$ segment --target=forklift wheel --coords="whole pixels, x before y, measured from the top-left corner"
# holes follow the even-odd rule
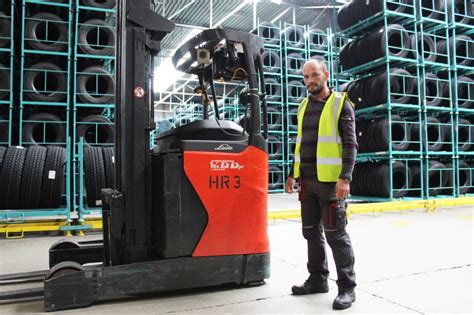
[[[50,250],[55,249],[66,249],[79,248],[79,244],[76,242],[66,240],[62,239],[62,240],[55,242],[50,248]]]
[[[45,276],[45,280],[47,280],[63,275],[75,272],[84,270],[84,267],[80,264],[76,262],[69,261],[65,261],[57,264],[53,266]]]

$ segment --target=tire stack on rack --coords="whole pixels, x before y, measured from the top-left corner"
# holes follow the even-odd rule
[[[52,144],[65,146],[69,121],[68,113],[70,109],[69,94],[69,79],[71,48],[70,36],[71,28],[71,18],[68,4],[59,1],[37,5],[24,0],[22,22],[22,55],[21,68],[22,82],[20,99],[22,104],[20,108],[20,121],[21,135],[20,144],[25,145],[45,145]]]
[[[439,1],[421,3],[418,11],[419,35],[418,50],[421,69],[421,89],[422,101],[421,105],[422,111],[422,139],[424,156],[423,165],[423,171],[425,179],[425,194],[427,198],[443,196],[456,196],[455,177],[455,170],[456,166],[453,159],[455,153],[454,124],[454,111],[452,89],[451,84],[453,74],[449,71],[452,61],[448,50],[449,32],[448,28],[449,14],[448,2]]]
[[[269,192],[283,192],[287,173],[293,162],[293,153],[297,130],[297,110],[302,99],[306,97],[307,91],[301,79],[301,73],[303,65],[309,58],[323,58],[330,67],[333,63],[331,59],[327,33],[319,29],[313,29],[303,26],[285,23],[282,28],[271,23],[262,23],[253,33],[257,34],[264,39],[264,45],[265,51],[262,56],[265,69],[266,83],[266,92],[268,107],[269,139],[268,137],[270,162],[269,171]]]
[[[283,114],[284,110],[283,87],[283,70],[282,35],[280,26],[272,23],[263,22],[252,32],[264,39],[264,52],[262,55],[264,70],[266,89],[265,91],[267,103],[267,111],[268,131],[269,175],[269,192],[282,192],[284,184],[285,170],[286,165],[285,160],[285,154],[284,139],[285,135]]]
[[[474,66],[474,40],[472,34],[472,26],[474,22],[474,11],[472,1],[468,0],[455,0],[450,2],[450,13],[448,17],[449,27],[449,47],[450,47],[452,71],[451,76],[453,84],[452,89],[454,113],[453,118],[454,124],[453,128],[456,132],[454,134],[454,143],[455,161],[452,163],[455,167],[454,181],[457,195],[474,195],[474,75],[472,70]],[[450,176],[449,180],[453,180]]]
[[[59,208],[64,205],[63,194],[65,186],[66,154],[66,148],[55,146],[41,146],[31,145],[27,147],[18,146],[0,147],[0,210],[35,209],[54,209]]]
[[[90,208],[96,208],[101,206],[101,189],[113,186],[114,170],[114,157],[113,146],[115,137],[113,124],[114,110],[115,77],[114,72],[116,34],[115,30],[116,16],[116,0],[78,0],[77,4],[75,32],[77,41],[75,47],[75,98],[74,102],[75,112],[75,138],[74,151],[78,156],[80,174],[83,178],[83,190],[85,194],[79,196],[79,201],[80,214],[90,214]]]
[[[306,88],[303,84],[301,71],[304,64],[310,57],[309,46],[309,41],[311,41],[311,47],[323,50],[322,46],[327,42],[322,33],[309,32],[307,26],[284,23],[281,34],[282,46],[282,56],[283,60],[282,65],[282,70],[284,86],[283,93],[284,128],[285,168],[285,173],[282,179],[282,191],[287,174],[291,168],[293,161],[294,142],[296,138],[297,130],[297,110],[302,99],[306,97],[307,93]],[[311,52],[315,56],[322,52],[315,50]]]
[[[60,1],[35,4],[26,0],[22,0],[22,11],[10,10],[2,5],[0,9],[0,80],[0,145],[6,145],[0,148],[0,209],[12,210],[9,215],[18,212],[26,221],[32,214],[50,216],[68,213],[65,184],[68,179],[66,140],[69,125],[68,80],[70,61],[70,20],[69,5]],[[19,38],[20,57],[15,55],[11,39],[16,34],[22,34]],[[14,87],[13,82],[13,73],[19,74],[20,84]],[[5,49],[9,50],[11,60],[4,60],[2,53]],[[9,105],[9,111],[2,107],[4,101]],[[23,210],[42,210],[37,212]]]
[[[351,82],[342,86],[356,105],[357,131],[359,146],[358,162],[355,168],[351,190],[354,198],[367,199],[412,197],[423,198],[459,195],[461,190],[465,193],[474,187],[473,173],[469,154],[458,154],[473,146],[472,109],[472,78],[467,75],[472,69],[474,43],[471,38],[461,32],[470,30],[467,25],[463,26],[461,21],[472,21],[472,4],[468,1],[407,1],[375,2],[368,6],[362,1],[352,1],[340,8],[337,19],[341,30],[336,36],[349,41],[341,48],[339,56],[343,71],[337,75],[341,78],[350,78]],[[455,77],[459,77],[460,81],[456,83]],[[455,51],[460,51],[460,55],[455,55]],[[458,98],[456,93],[465,97]],[[457,155],[460,159],[453,159]]]
[[[415,184],[421,181],[421,172],[414,174],[413,168],[420,167],[419,158],[422,154],[421,131],[416,129],[420,123],[420,98],[417,84],[419,75],[417,53],[417,48],[411,45],[411,39],[417,35],[414,2],[409,0],[401,2],[379,2],[351,1],[339,9],[337,19],[340,29],[335,37],[345,43],[339,53],[339,63],[342,68],[337,77],[339,82],[350,81],[340,86],[339,90],[346,91],[355,105],[357,122],[356,129],[359,151],[351,185],[351,194],[355,199],[378,200],[406,197],[410,194],[422,196],[422,186]],[[390,23],[396,19],[396,24]],[[364,21],[371,17],[369,22]]]

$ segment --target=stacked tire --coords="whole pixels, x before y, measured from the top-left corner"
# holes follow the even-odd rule
[[[81,0],[81,1],[84,5],[101,9],[111,9],[115,7],[116,5],[116,0]]]
[[[458,152],[463,153],[472,152],[474,149],[474,118],[468,119],[460,117],[458,118],[456,135],[457,133],[457,143],[458,147],[457,148]]]
[[[452,162],[444,163],[438,160],[428,160],[426,167],[428,168],[428,177],[426,181],[427,185],[428,197],[441,195],[442,194],[451,195],[455,195],[454,188],[454,167]]]
[[[12,146],[7,148],[0,146],[0,209],[44,209],[59,208],[63,203],[63,198],[65,179],[66,151],[64,148],[55,146],[38,146],[20,147]]]
[[[85,104],[110,104],[114,102],[115,80],[111,73],[101,65],[97,65],[93,66],[87,67],[78,73],[77,82],[77,89],[76,94],[78,97],[78,102]]]
[[[357,109],[361,109],[375,106],[380,104],[384,104],[390,101],[391,103],[404,104],[418,103],[418,98],[415,77],[406,70],[399,68],[391,68],[389,74],[383,72],[373,76],[348,83],[347,92],[350,98],[355,104]],[[390,87],[388,87],[387,81],[390,80]]]
[[[67,50],[69,33],[68,24],[68,16],[63,16],[47,12],[40,12],[27,17],[25,27],[25,41],[32,50],[38,50],[54,52],[62,52]],[[49,35],[45,36],[45,31]]]
[[[325,53],[327,52],[328,41],[326,32],[320,29],[312,29],[310,30],[309,30],[306,36],[310,51]]]
[[[267,102],[281,102],[282,90],[281,84],[278,77],[265,77],[265,90]]]
[[[470,160],[460,160],[458,167],[459,189],[459,194],[462,195],[470,193],[474,193],[474,161]],[[453,179],[449,177],[449,183],[453,181]]]
[[[116,38],[115,27],[109,24],[102,15],[93,13],[96,8],[103,9],[110,9],[114,8],[116,4],[116,0],[81,0],[83,5],[93,8],[88,15],[80,16],[77,32],[77,45],[79,56],[87,59],[80,59],[79,68],[77,75],[77,81],[76,94],[78,97],[77,102],[84,104],[112,104],[114,101],[115,79],[112,73],[104,66],[108,57],[114,56]],[[87,56],[95,56],[91,59]]]
[[[391,187],[393,192],[393,198],[400,198],[406,196],[409,190],[412,186],[412,173],[410,168],[404,163],[400,161],[393,161],[392,165],[390,166],[388,160],[384,160],[377,162],[365,162],[356,164],[353,173],[353,177],[350,188],[352,196],[363,196],[382,197],[386,198],[390,197]],[[392,177],[390,177],[390,167],[392,168]],[[392,180],[392,188],[390,185],[390,180]]]
[[[9,116],[0,116],[0,144],[4,144],[8,143],[9,139],[9,132],[10,134],[9,126],[9,122],[7,118]]]
[[[300,26],[295,25],[291,25],[286,28],[281,35],[282,39],[286,42],[285,46],[292,48],[304,48],[305,44],[305,39],[304,28]]]
[[[273,73],[281,71],[281,61],[280,56],[277,51],[273,50],[266,50],[262,53],[261,57],[263,62],[264,71],[267,72]]]
[[[277,106],[270,106],[267,108],[267,112],[268,130],[271,131],[278,131],[282,130],[283,123],[283,119],[281,111],[279,110]]]
[[[458,108],[463,109],[474,109],[474,82],[473,78],[468,76],[462,75],[457,75],[457,87],[453,87],[457,89]]]
[[[411,48],[411,44],[409,32],[401,25],[395,24],[387,25],[387,28],[381,31],[372,33],[362,38],[347,43],[341,48],[340,55],[340,62],[344,70],[346,70],[385,57],[387,54],[392,57],[403,58],[407,57]],[[388,47],[386,44],[386,39],[388,42]]]
[[[55,63],[51,62],[39,62],[31,64],[25,69],[24,76],[23,90],[27,99],[36,102],[55,103],[67,101],[67,74],[61,62],[59,60]]]
[[[283,170],[286,157],[284,155],[284,134],[285,118],[283,114],[286,110],[283,96],[288,84],[283,84],[285,66],[288,74],[298,75],[302,66],[303,57],[301,53],[304,48],[304,35],[300,28],[296,27],[280,31],[280,26],[267,22],[263,22],[252,32],[259,35],[263,40],[264,44],[262,57],[265,80],[265,95],[267,103],[267,113],[265,118],[262,111],[262,121],[266,120],[268,125],[268,139],[267,137],[269,164],[268,191],[273,192],[283,191]],[[301,49],[298,51],[287,51],[282,49],[284,41],[290,38]],[[248,131],[249,121],[249,116],[245,113],[241,113],[240,117],[235,121]],[[240,100],[241,105],[245,103],[245,100]]]
[[[270,46],[279,44],[281,34],[280,33],[280,27],[272,23],[266,22],[262,22],[258,27],[258,28],[253,30],[252,33],[258,35],[262,38],[263,38],[265,46],[266,45],[270,45]]]
[[[86,21],[79,26],[78,33],[78,47],[81,53],[85,54],[101,56],[113,56],[115,51],[114,47],[115,47],[116,36],[113,27],[108,24],[103,20],[97,19],[92,19]]]
[[[344,30],[370,17],[379,13],[383,10],[383,0],[368,1],[364,0],[354,0],[340,7],[337,14],[337,22],[341,30]],[[413,0],[402,0],[395,2],[386,2],[387,10],[403,13],[413,14]],[[378,24],[374,26],[382,26]]]
[[[37,145],[41,143],[62,144],[66,142],[66,125],[63,121],[66,119],[62,119],[57,115],[45,112],[41,112],[24,118],[22,126],[22,143],[29,145]]]
[[[269,160],[272,161],[278,161],[283,160],[283,142],[281,138],[275,135],[270,134],[267,139],[268,145],[268,152]]]
[[[110,145],[114,143],[115,134],[115,130],[112,121],[108,118],[104,116],[100,115],[89,115],[80,119],[80,120],[77,124],[76,140],[78,143],[82,137],[84,145],[95,144],[103,144]]]
[[[284,172],[283,165],[274,164],[270,164],[269,167],[269,188],[268,186],[269,191],[282,191],[284,188]]]
[[[392,151],[407,151],[412,141],[412,134],[411,127],[413,123],[405,118],[397,115],[392,115],[390,125],[387,117],[368,120],[361,120],[356,123],[356,135],[360,153],[369,152],[375,152],[388,151],[390,143]],[[391,138],[390,140],[388,133],[391,128]]]
[[[6,47],[7,46],[11,43],[10,38],[11,29],[10,22],[10,18],[4,12],[0,11],[0,48]]]
[[[101,188],[113,188],[114,178],[114,150],[113,146],[115,135],[113,116],[103,116],[104,109],[113,107],[115,100],[115,76],[111,62],[115,55],[116,34],[115,19],[106,18],[110,15],[116,16],[111,10],[117,5],[117,0],[77,0],[82,6],[78,15],[77,32],[77,51],[78,59],[77,64],[75,97],[77,111],[75,125],[75,143],[83,143],[83,164],[84,195],[80,196],[88,207],[101,207]]]
[[[84,176],[85,180],[86,202],[89,207],[97,207],[101,206],[101,190],[105,188],[113,188],[115,178],[114,159],[114,147],[92,147],[90,146],[85,148],[84,153]]]
[[[1,63],[0,64],[0,100],[4,100],[9,98],[10,93],[10,68],[5,65]]]
[[[422,197],[422,187],[425,187],[428,197],[432,197],[442,195],[454,195],[456,190],[454,181],[455,167],[452,162],[430,159],[426,159],[425,162],[410,160],[392,160],[392,185],[393,198],[401,198],[406,196],[415,197]],[[353,179],[351,183],[351,196],[390,197],[390,184],[389,161],[385,160],[375,162],[363,162],[355,165],[353,173]],[[460,185],[460,192],[467,193],[473,189],[474,185],[474,168],[465,161],[460,161],[459,167]]]

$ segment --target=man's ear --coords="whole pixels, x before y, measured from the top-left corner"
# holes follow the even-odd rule
[[[330,77],[329,71],[325,71],[324,73],[326,81],[329,80],[329,75]]]

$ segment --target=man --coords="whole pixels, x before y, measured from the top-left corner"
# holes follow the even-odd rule
[[[345,309],[351,307],[355,299],[355,289],[354,255],[350,239],[345,229],[346,221],[346,206],[345,199],[349,193],[352,172],[358,147],[355,132],[355,116],[352,104],[345,93],[338,93],[328,88],[327,83],[329,73],[323,60],[313,59],[305,63],[303,69],[304,81],[310,96],[302,101],[298,110],[298,133],[293,166],[286,183],[285,189],[289,193],[293,193],[296,179],[300,182],[299,199],[301,203],[302,227],[304,237],[308,245],[308,260],[307,267],[310,275],[304,284],[292,286],[292,294],[299,295],[328,292],[328,269],[325,248],[324,234],[332,250],[337,270],[338,294],[333,303],[333,309]]]

